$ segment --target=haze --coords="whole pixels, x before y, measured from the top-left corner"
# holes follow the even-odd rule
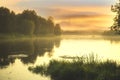
[[[54,22],[59,23],[60,23],[63,30],[107,30],[113,23],[114,14],[112,13],[110,9],[111,5],[115,3],[115,0],[0,0],[0,5],[8,8],[16,12],[16,13],[20,13],[21,12],[25,9],[31,9],[35,10],[38,14],[39,15],[44,17],[53,16],[54,18]]]

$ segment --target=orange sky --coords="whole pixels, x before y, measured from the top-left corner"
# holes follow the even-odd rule
[[[68,29],[71,30],[107,30],[109,26],[110,27],[113,23],[113,19],[115,15],[115,14],[111,12],[110,7],[111,6],[105,7],[99,6],[101,7],[95,6],[88,7],[84,6],[86,7],[60,7],[56,8],[59,10],[57,11],[57,10],[51,14],[54,14],[55,19],[56,17],[56,22],[60,23],[62,25],[63,29],[68,30]],[[54,13],[57,12],[58,12],[59,13]]]
[[[25,9],[34,9],[38,14],[39,15],[47,18],[49,16],[53,16],[56,23],[60,23],[62,28],[62,29],[67,30],[107,30],[113,23],[113,19],[115,15],[115,14],[112,13],[110,9],[110,6],[116,2],[113,0],[89,0],[91,1],[85,0],[50,0],[52,1],[48,0],[0,0],[0,5],[8,8],[15,11],[17,13],[21,12]]]

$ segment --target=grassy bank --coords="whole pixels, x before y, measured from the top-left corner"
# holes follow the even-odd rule
[[[42,65],[34,67],[29,67],[29,70],[33,72],[34,73],[41,74],[46,76],[50,76],[52,80],[120,80],[120,65],[118,64],[114,61],[109,60],[102,62],[104,61],[99,61],[91,58],[87,59],[89,58],[84,59],[83,57],[81,58],[77,58],[72,61],[64,60],[66,61],[51,60],[49,64],[47,65]]]

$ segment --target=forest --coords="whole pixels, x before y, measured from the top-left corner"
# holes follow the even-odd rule
[[[60,35],[62,30],[61,29],[60,24],[55,24],[53,21],[53,17],[49,16],[51,17],[48,17],[48,19],[46,19],[42,17],[37,15],[37,13],[33,10],[28,10],[28,9],[23,11],[22,13],[17,14],[16,15],[14,11],[10,11],[8,8],[4,7],[0,7],[0,34],[7,34],[12,35],[10,34],[14,35],[12,34],[17,35],[15,34],[24,35],[33,35],[37,36],[42,35]]]

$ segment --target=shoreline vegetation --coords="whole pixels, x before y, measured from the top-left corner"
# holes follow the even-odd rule
[[[72,60],[72,61],[65,59],[67,60],[51,60],[48,65],[41,65],[34,67],[29,67],[28,69],[32,72],[38,74],[40,74],[44,76],[50,76],[51,80],[120,80],[120,64],[119,64],[116,62],[111,60],[101,61],[96,59],[98,58],[96,58],[92,55],[88,57],[77,57]]]
[[[23,11],[22,13],[15,14],[15,12],[14,11],[10,11],[8,8],[4,7],[0,7],[0,39],[8,39],[23,38],[28,37],[26,38],[33,37],[49,37],[58,36],[62,34],[65,35],[94,35],[111,36],[119,36],[119,31],[117,32],[113,30],[103,31],[94,31],[96,30],[90,31],[83,31],[81,30],[79,31],[80,30],[76,31],[78,30],[72,31],[66,30],[62,30],[60,24],[58,23],[54,23],[53,17],[48,17],[48,19],[46,19],[38,15],[37,14],[34,10],[28,10],[28,9]]]
[[[23,35],[19,34],[15,35],[11,35],[3,34],[5,35],[1,34],[3,35],[0,34],[0,42],[4,42],[9,41],[7,42],[12,41],[16,41],[29,40],[35,40],[39,39],[42,40],[42,39],[46,40],[51,39],[49,40],[56,39],[61,39],[62,38],[61,35],[57,36],[52,34],[50,35],[38,35],[40,36],[32,35],[33,36],[29,35]]]
[[[28,10],[28,9],[23,11],[22,13],[17,14],[16,15],[14,11],[10,11],[8,8],[4,7],[0,7],[0,39],[8,38],[12,38],[25,37],[26,35],[26,37],[30,36],[28,37],[35,36],[56,36],[61,35],[62,31],[61,27],[59,23],[55,23],[53,20],[53,17],[49,16],[51,17],[48,17],[48,19],[42,17],[38,15],[37,14],[34,10]]]

